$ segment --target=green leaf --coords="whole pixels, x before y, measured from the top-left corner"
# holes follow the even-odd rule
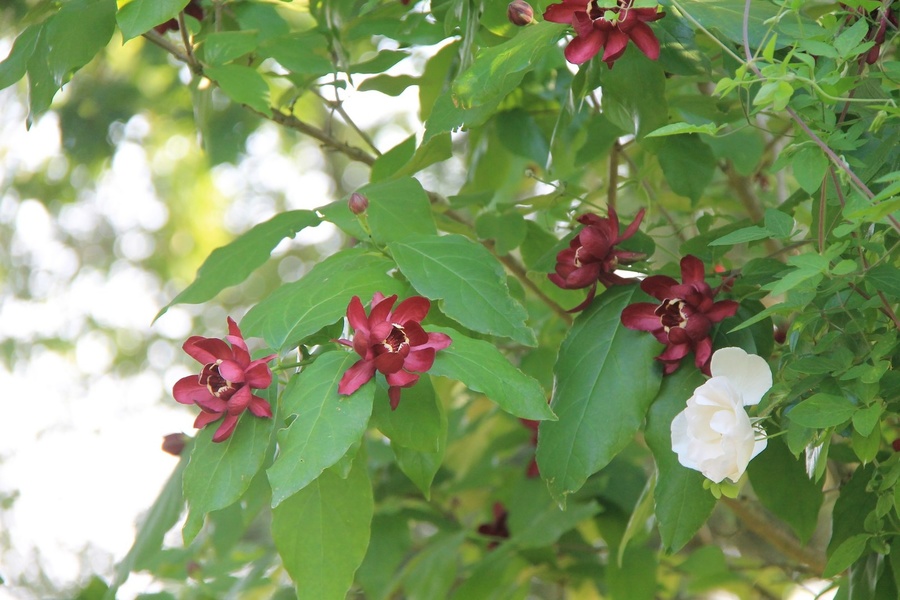
[[[515,109],[510,111],[505,111],[498,114],[495,119],[497,135],[504,147],[510,152],[533,161],[539,166],[543,167],[547,161],[549,150],[549,145],[534,117],[523,109]]]
[[[225,65],[217,67],[210,67],[205,70],[205,75],[217,83],[224,93],[236,103],[245,105],[267,116],[271,116],[271,109],[269,105],[269,87],[265,80],[256,69],[241,65]]]
[[[865,280],[874,290],[881,291],[889,297],[895,300],[900,298],[900,272],[894,265],[885,263],[870,269],[866,272]]]
[[[456,577],[460,547],[465,539],[466,531],[460,531],[452,534],[439,532],[429,539],[427,546],[410,560],[404,569],[403,574],[405,597],[411,600],[428,600],[447,597]]]
[[[392,97],[398,96],[408,88],[418,84],[419,79],[408,75],[402,75],[394,76],[382,74],[368,78],[356,87],[360,91],[378,91]]]
[[[439,428],[435,438],[437,448],[433,451],[422,451],[401,445],[392,440],[391,447],[394,452],[398,467],[416,486],[423,494],[426,500],[430,500],[430,487],[443,461],[447,445],[448,427],[447,417],[442,405],[438,401],[437,406],[439,413]]]
[[[372,423],[377,428],[395,445],[423,452],[435,452],[439,450],[442,425],[443,412],[430,379],[427,375],[420,377],[419,381],[411,387],[402,390],[400,403],[395,410],[391,410],[386,386],[379,385],[376,394]],[[446,422],[443,427],[446,431]]]
[[[731,245],[770,238],[773,234],[766,228],[755,226],[750,226],[732,232],[726,235],[716,239],[708,244],[710,246],[716,246]]]
[[[853,25],[843,30],[834,40],[834,47],[837,51],[838,55],[843,58],[851,58],[859,53],[853,50],[862,42],[868,32],[869,25],[866,19],[858,19]]]
[[[335,68],[330,59],[329,44],[325,37],[314,31],[301,33],[292,33],[267,40],[259,46],[259,51],[262,55],[273,59],[286,69],[296,74],[315,77],[331,73]]]
[[[279,454],[267,472],[272,488],[272,503],[274,508],[314,481],[324,470],[338,462],[353,444],[359,441],[367,426],[372,410],[375,386],[371,381],[349,396],[338,395],[338,384],[343,374],[360,358],[355,354],[340,352],[328,352],[318,357],[314,363],[292,378],[282,397],[284,414],[297,416],[289,427],[278,432]]]
[[[849,420],[858,408],[844,397],[825,393],[817,393],[801,402],[788,412],[787,416],[794,422],[805,427],[814,428],[825,428],[839,425]]]
[[[188,0],[132,0],[120,8],[115,16],[122,34],[124,43],[136,37],[156,26],[176,17],[180,11],[186,7]]]
[[[885,408],[879,403],[857,410],[852,417],[852,422],[855,430],[864,436],[868,436],[879,422]]]
[[[477,217],[475,225],[476,232],[480,239],[494,240],[496,252],[503,257],[524,242],[527,232],[527,226],[526,221],[519,213],[512,211],[502,213],[490,212],[483,213]]]
[[[782,239],[790,236],[793,230],[794,224],[794,219],[790,215],[775,209],[766,209],[765,214],[765,227],[774,237]]]
[[[571,503],[563,511],[548,493],[546,486],[541,480],[527,478],[519,481],[512,491],[508,505],[509,515],[509,526],[512,536],[509,541],[519,548],[538,548],[554,544],[563,534],[572,529],[582,521],[591,517],[600,512],[600,507],[595,501]]]
[[[564,27],[556,23],[540,22],[519,31],[515,37],[501,44],[480,50],[471,66],[458,77],[453,85],[452,91],[455,103],[465,109],[469,109],[483,105],[492,105],[501,100],[520,84],[525,75],[548,53],[556,50],[556,42],[564,31]]]
[[[452,329],[431,326],[428,330],[446,333],[453,340],[449,347],[437,352],[435,361],[429,373],[460,381],[474,391],[482,393],[507,412],[517,417],[534,420],[554,419],[555,415],[548,406],[546,393],[537,381],[513,366],[494,344],[485,341],[472,339]]]
[[[382,50],[377,53],[375,57],[367,61],[350,65],[349,70],[352,73],[371,74],[378,73],[382,73],[402,60],[409,56],[409,52],[400,50]]]
[[[42,25],[33,25],[28,27],[17,37],[9,54],[0,64],[0,91],[14,84],[25,76],[28,63],[32,56],[42,32]]]
[[[370,178],[372,183],[392,178],[392,175],[404,167],[412,158],[415,152],[416,144],[416,136],[413,134],[377,158],[373,163]]]
[[[428,197],[419,182],[412,178],[404,178],[369,184],[358,191],[369,199],[367,214],[373,237],[376,241],[384,243],[399,241],[419,235],[435,235],[437,232]]]
[[[342,251],[318,263],[303,277],[297,281],[283,285],[251,309],[241,322],[242,329],[246,335],[264,338],[269,346],[282,351],[299,343],[306,337],[335,322],[345,315],[347,306],[353,295],[359,295],[365,304],[377,290],[387,295],[401,292],[405,288],[399,281],[386,274],[395,265],[380,254],[371,254],[361,247]]]
[[[200,58],[207,64],[213,66],[220,66],[252,52],[257,48],[257,33],[253,31],[228,31],[211,33],[205,37],[198,51]]]
[[[819,510],[823,500],[821,485],[809,479],[804,465],[794,457],[780,438],[769,439],[766,449],[749,463],[748,474],[760,502],[774,514],[786,522],[796,534],[802,543],[806,543],[812,535],[817,525]]]
[[[763,45],[774,30],[779,33],[776,48],[781,48],[803,38],[825,36],[825,30],[817,25],[812,19],[796,14],[792,15],[793,19],[780,19],[780,7],[768,2],[751,2],[747,26],[749,42],[754,49]],[[692,17],[705,27],[719,31],[732,41],[739,44],[743,43],[743,29],[745,0],[704,0],[691,3],[689,12]]]
[[[47,53],[47,64],[58,86],[65,82],[66,78],[71,72],[79,69],[88,63],[106,46],[115,30],[116,18],[116,0],[71,0],[62,4],[60,11],[45,24],[42,43],[46,43],[49,49]]]
[[[649,334],[625,328],[620,319],[621,311],[628,305],[644,297],[638,286],[617,286],[602,293],[576,320],[560,349],[555,369],[556,385],[551,406],[560,420],[541,422],[539,431],[537,459],[541,474],[557,501],[564,504],[566,495],[579,490],[589,476],[603,468],[630,442],[641,425],[648,408],[657,394],[662,378],[653,358],[661,349],[660,344]]]
[[[237,501],[248,488],[253,478],[261,468],[265,459],[274,425],[273,419],[259,418],[248,412],[242,415],[235,430],[228,439],[218,444],[211,440],[219,423],[214,423],[201,430],[195,438],[189,464],[184,473],[184,494],[190,513],[182,532],[185,544],[190,544],[199,532],[206,514],[226,507]],[[277,394],[277,383],[265,394],[270,397]]]
[[[343,479],[327,470],[307,487],[284,501],[272,510],[272,536],[285,568],[295,582],[298,598],[322,600],[344,600],[353,582],[353,576],[365,556],[370,536],[370,526],[374,510],[373,496],[364,458],[356,459],[347,479]]]
[[[715,158],[710,147],[702,141],[697,134],[686,134],[677,136],[662,138],[661,143],[656,152],[658,160],[669,185],[675,193],[688,197],[695,203],[699,201],[700,197],[712,179],[716,166]]]
[[[828,167],[828,160],[822,150],[815,146],[805,146],[796,152],[791,161],[794,175],[798,183],[804,191],[810,194],[814,193],[821,186]]]
[[[172,306],[179,303],[198,304],[211,299],[223,289],[241,283],[256,269],[268,260],[273,249],[285,238],[294,237],[301,229],[319,224],[319,219],[313,211],[301,210],[294,210],[279,214],[267,221],[255,226],[228,244],[214,250],[199,268],[195,280],[169,303],[160,310],[155,319],[159,318]]]
[[[658,63],[647,58],[640,52],[629,51],[616,61],[614,69],[603,69],[600,73],[600,77],[603,95],[603,113],[609,121],[625,132],[634,134],[639,138],[667,124],[666,78],[663,69]],[[675,136],[671,138],[659,138],[658,143],[687,136]],[[699,175],[705,178],[707,169],[705,166]],[[693,149],[697,144],[687,142]],[[710,152],[708,146],[703,152]]]
[[[366,599],[377,600],[386,600],[391,597],[394,574],[401,568],[411,545],[410,524],[404,514],[389,514],[375,513],[371,526],[371,538],[365,558],[356,574],[356,581],[362,586]]]
[[[51,71],[48,60],[49,47],[45,23],[44,29],[29,61],[27,66],[29,89],[28,97],[29,101],[29,113],[26,124],[29,128],[38,116],[50,108],[53,98],[61,85]]]
[[[184,452],[172,474],[164,485],[162,490],[145,515],[136,535],[135,540],[125,557],[116,565],[115,576],[108,590],[104,596],[104,600],[115,600],[117,589],[126,582],[130,573],[148,562],[150,558],[161,550],[165,535],[177,522],[184,507],[184,499],[182,493],[182,477],[188,461],[188,453]]]
[[[696,133],[701,134],[714,135],[726,125],[716,125],[713,123],[708,123],[700,125],[695,125],[683,122],[666,125],[652,131],[644,136],[645,138],[662,137],[683,134]]]
[[[823,577],[832,577],[850,567],[855,561],[861,557],[866,548],[868,541],[871,536],[870,534],[862,533],[850,537],[840,544],[830,556],[823,572]]]
[[[527,346],[534,346],[536,342],[533,331],[525,324],[527,314],[524,308],[510,296],[503,267],[485,248],[460,235],[434,236],[413,236],[403,241],[388,244],[399,268],[418,292],[431,299],[443,299],[442,312],[469,328],[482,333],[510,338]]]
[[[705,479],[700,472],[684,467],[679,463],[677,454],[672,450],[670,425],[674,417],[684,409],[688,399],[705,380],[697,370],[683,368],[664,378],[658,396],[649,409],[646,430],[646,441],[652,452],[657,466],[658,478],[654,493],[656,518],[664,547],[670,552],[676,552],[686,545],[706,521],[716,504],[715,498],[703,487]]]

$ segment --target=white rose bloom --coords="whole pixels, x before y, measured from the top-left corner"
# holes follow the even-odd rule
[[[745,471],[750,460],[763,450],[767,445],[766,438],[756,439],[758,434],[764,435],[763,431],[753,426],[743,406],[756,405],[772,385],[772,374],[767,364],[761,357],[748,354],[738,347],[719,349],[713,355],[711,363],[712,378],[695,390],[685,409],[674,418],[671,425],[672,446],[683,466],[702,472],[704,476],[717,483],[727,478],[736,483]]]

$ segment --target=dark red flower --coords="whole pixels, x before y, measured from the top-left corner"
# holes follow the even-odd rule
[[[537,443],[538,433],[539,421],[527,419],[520,419],[520,422],[531,431],[531,436],[530,441],[532,446],[536,447]],[[533,456],[526,469],[526,476],[530,478],[539,477],[540,475],[539,468],[536,461],[536,457]]]
[[[426,333],[420,324],[430,309],[430,300],[420,296],[413,296],[401,302],[395,311],[391,310],[397,298],[396,294],[386,298],[380,293],[376,293],[373,298],[368,317],[358,296],[353,297],[347,309],[347,318],[354,331],[353,340],[337,340],[342,344],[352,347],[362,358],[347,370],[340,381],[338,390],[340,394],[349,395],[371,379],[377,370],[385,375],[388,384],[391,408],[395,410],[399,403],[401,389],[410,387],[418,381],[419,375],[430,369],[434,361],[436,352],[449,346],[451,342],[450,336],[440,333]]]
[[[568,45],[565,50],[566,59],[571,63],[580,64],[590,60],[603,48],[603,59],[611,69],[614,62],[623,55],[629,40],[633,41],[638,48],[650,59],[656,60],[659,55],[660,45],[652,30],[646,23],[655,21],[665,16],[665,12],[658,12],[656,8],[632,8],[633,0],[618,0],[618,6],[611,8],[600,8],[596,0],[564,0],[559,4],[551,4],[543,14],[545,20],[558,23],[569,24],[575,29],[576,36]]]
[[[549,279],[558,286],[565,289],[577,289],[591,287],[588,297],[584,302],[569,312],[573,312],[584,309],[593,299],[598,281],[607,287],[631,282],[613,273],[621,263],[629,263],[644,257],[642,254],[616,249],[616,244],[628,239],[637,231],[645,212],[642,208],[622,235],[619,235],[619,222],[615,210],[610,207],[607,218],[588,213],[577,218],[584,226],[572,240],[568,248],[559,252],[557,258],[556,272],[548,275]]]
[[[499,502],[495,502],[493,506],[493,511],[494,521],[480,525],[477,530],[480,534],[494,538],[488,545],[488,549],[492,549],[496,547],[502,539],[509,539],[510,533],[507,524],[508,513],[503,504]]]
[[[173,395],[178,402],[185,404],[196,404],[201,410],[193,426],[199,429],[224,417],[213,437],[213,442],[222,442],[232,434],[241,415],[248,408],[256,417],[271,418],[272,414],[269,402],[252,394],[251,389],[268,389],[272,380],[272,373],[267,363],[274,358],[274,354],[252,361],[240,330],[235,321],[228,317],[229,335],[222,339],[192,336],[183,345],[184,351],[197,361],[204,365],[199,375],[193,375],[182,378],[174,385]]]
[[[187,15],[190,15],[198,20],[202,20],[204,16],[204,12],[200,4],[199,0],[190,0],[182,11]],[[160,34],[164,34],[168,31],[178,31],[179,27],[178,20],[173,18],[154,27],[155,31]]]
[[[190,438],[182,433],[172,433],[164,436],[162,446],[162,450],[174,456],[180,456],[182,453],[187,442]]]
[[[656,358],[665,364],[664,374],[671,374],[679,367],[681,359],[690,352],[694,352],[696,365],[705,375],[710,375],[710,361],[712,353],[712,342],[709,334],[713,324],[734,315],[738,308],[738,303],[731,300],[713,301],[720,288],[714,290],[704,281],[704,264],[697,258],[688,254],[681,261],[682,284],[667,276],[659,275],[648,277],[641,282],[641,289],[658,300],[661,304],[639,303],[628,306],[622,312],[621,321],[627,328],[651,332],[667,348]]]

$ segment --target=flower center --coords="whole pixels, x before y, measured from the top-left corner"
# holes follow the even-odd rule
[[[395,353],[400,352],[400,351],[404,344],[409,345],[409,339],[405,332],[403,326],[393,323],[391,332],[381,344],[386,352]]]
[[[580,253],[583,248],[584,247],[580,246],[576,249],[573,260],[573,263],[576,268],[580,268],[583,264],[581,260],[580,259]]]
[[[206,386],[210,393],[214,396],[227,401],[237,390],[234,384],[221,376],[219,369],[219,362],[205,365],[199,376],[199,383]]]
[[[667,334],[672,327],[679,327],[683,328],[687,325],[688,317],[683,310],[686,304],[683,299],[665,299],[659,307],[655,310],[655,314],[660,317],[660,322]]]
[[[614,24],[617,22],[625,19],[632,0],[617,0],[617,6],[611,8],[599,6],[597,0],[589,0],[586,5],[586,12],[592,21],[600,20],[604,20]]]

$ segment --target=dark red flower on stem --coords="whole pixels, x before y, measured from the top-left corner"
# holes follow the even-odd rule
[[[449,346],[452,340],[443,333],[426,333],[420,324],[430,309],[430,300],[420,296],[413,296],[401,302],[394,311],[391,310],[397,299],[396,295],[385,298],[381,293],[375,293],[368,317],[358,296],[354,296],[347,309],[347,318],[354,331],[353,340],[337,340],[342,344],[352,347],[362,358],[347,370],[340,381],[338,390],[340,394],[348,395],[353,393],[372,378],[377,370],[385,375],[388,384],[391,408],[395,409],[399,405],[401,389],[410,387],[418,381],[419,375],[430,369],[433,364],[436,352]]]
[[[492,549],[496,547],[502,539],[509,539],[510,533],[507,524],[508,513],[503,504],[499,502],[495,502],[493,506],[493,511],[494,521],[480,525],[477,530],[480,534],[494,538],[488,545],[488,549]]]
[[[641,282],[641,289],[658,300],[660,304],[638,303],[628,306],[622,311],[621,320],[623,325],[631,329],[651,332],[667,348],[656,358],[664,363],[664,374],[671,374],[679,367],[681,359],[690,352],[694,352],[696,366],[709,377],[712,342],[709,334],[713,324],[736,314],[739,304],[731,300],[713,301],[720,288],[713,289],[704,281],[704,264],[697,258],[688,254],[681,261],[682,284],[668,276],[658,275],[648,277]]]
[[[656,8],[632,8],[633,0],[618,0],[616,7],[604,8],[598,6],[597,0],[564,0],[559,4],[551,4],[543,14],[545,20],[558,23],[569,24],[575,29],[576,36],[568,45],[565,50],[566,59],[573,64],[582,64],[592,58],[603,48],[602,60],[612,69],[614,61],[623,55],[630,39],[649,59],[657,60],[660,50],[660,44],[652,30],[646,23],[658,20],[665,16],[665,12],[658,12]]]
[[[178,402],[185,404],[196,404],[201,410],[193,425],[198,429],[225,417],[212,438],[214,442],[222,442],[232,434],[242,413],[248,409],[257,417],[272,418],[271,406],[266,400],[252,394],[250,390],[268,388],[272,381],[272,373],[267,364],[276,354],[252,361],[240,330],[235,321],[228,317],[229,335],[222,339],[192,336],[183,345],[184,351],[197,361],[204,365],[199,375],[187,376],[177,381],[173,389],[173,395]]]
[[[623,234],[619,235],[619,222],[615,210],[610,207],[606,218],[590,213],[582,215],[578,219],[584,226],[571,241],[569,247],[559,252],[557,258],[556,272],[548,275],[549,279],[558,286],[565,289],[576,289],[592,287],[586,300],[569,312],[579,311],[586,307],[593,299],[598,281],[607,287],[614,285],[626,284],[631,282],[613,273],[621,263],[630,263],[643,257],[643,254],[617,249],[615,245],[633,236],[638,229],[645,212],[642,208]]]

